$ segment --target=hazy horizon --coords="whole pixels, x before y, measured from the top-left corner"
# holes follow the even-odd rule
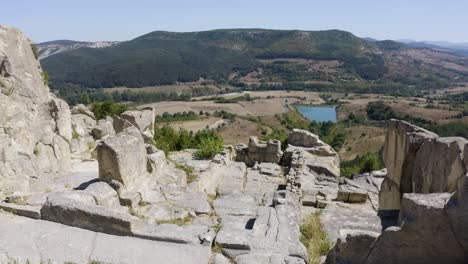
[[[31,0],[5,2],[2,6],[3,13],[0,19],[0,24],[13,26],[22,30],[36,43],[64,39],[83,41],[125,41],[153,31],[164,31],[185,32],[232,28],[251,28],[312,30],[310,31],[336,29],[348,31],[360,37],[368,37],[381,40],[388,39],[411,39],[417,41],[444,41],[458,43],[468,43],[468,36],[464,35],[464,25],[468,24],[468,17],[464,14],[468,7],[468,3],[454,0],[440,1],[431,0],[427,1],[418,0],[412,1],[395,0],[390,3],[386,2],[367,0],[347,1],[333,0],[325,2],[298,0],[293,0],[286,2],[261,0],[257,1],[238,0],[234,2],[209,0],[195,1],[184,0],[164,1],[139,0],[130,2],[122,0],[103,0],[99,1],[83,0],[79,2],[52,0],[35,1]]]

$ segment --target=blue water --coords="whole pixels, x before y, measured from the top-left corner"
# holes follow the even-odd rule
[[[336,113],[336,109],[332,107],[316,107],[302,106],[298,106],[297,109],[303,116],[310,120],[313,120],[319,122],[331,121],[336,123],[337,121]]]

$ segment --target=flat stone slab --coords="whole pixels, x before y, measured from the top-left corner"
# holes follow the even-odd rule
[[[255,216],[258,205],[258,203],[253,196],[247,194],[241,193],[234,193],[229,195],[223,196],[217,199],[213,202],[213,206],[217,215],[224,219],[227,216]]]
[[[41,217],[41,211],[40,213],[41,206],[21,205],[10,203],[2,203],[4,202],[0,203],[0,209],[7,212],[13,213],[17,215],[28,217],[35,219],[40,219]]]
[[[153,263],[176,264],[193,264],[208,263],[211,255],[211,248],[197,245],[179,244],[147,240],[131,237],[109,235],[47,221],[36,220],[7,213],[0,212],[0,259],[0,263],[10,263],[15,260],[19,263],[50,263],[91,263],[92,261],[104,263]]]
[[[162,192],[164,196],[168,201],[173,203],[175,206],[183,208],[192,210],[198,214],[207,214],[211,212],[211,208],[208,202],[206,193],[198,191],[195,191],[180,187],[167,186],[162,188]]]
[[[132,227],[132,234],[137,237],[151,240],[168,242],[184,244],[201,244],[200,237],[209,231],[209,228],[204,226],[196,226],[192,225],[184,226],[178,226],[174,224],[164,224],[158,225],[144,222],[135,223]]]
[[[221,182],[218,187],[217,192],[220,195],[226,195],[235,192],[242,192],[244,188],[244,184],[246,171],[246,167],[245,163],[241,162],[235,162],[231,164],[225,169],[221,172],[223,176]]]
[[[60,223],[68,225],[111,234],[126,235],[131,235],[131,224],[140,220],[137,218],[128,214],[124,214],[102,206],[88,204],[74,200],[68,198],[62,194],[53,194],[48,197],[47,201],[41,210],[42,219]]]
[[[340,236],[339,231],[340,229],[355,230],[362,230],[380,233],[382,229],[381,219],[377,216],[377,212],[372,207],[370,203],[358,204],[346,204],[339,202],[332,202],[322,211],[321,220],[324,229],[329,239],[333,244]]]
[[[259,170],[261,174],[267,175],[273,177],[279,177],[281,174],[282,173],[281,168],[278,164],[272,163],[260,163],[258,166],[258,170]]]

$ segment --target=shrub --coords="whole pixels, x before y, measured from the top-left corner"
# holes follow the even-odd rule
[[[105,118],[106,116],[110,116],[119,115],[126,111],[128,109],[125,105],[109,101],[104,101],[106,102],[96,102],[92,104],[91,109],[95,115],[96,119],[99,120]]]
[[[378,101],[376,102],[369,102],[367,106],[367,114],[369,119],[374,120],[388,120],[392,118],[396,117],[396,115],[390,106],[386,105],[383,101]]]
[[[357,156],[354,160],[346,161],[341,161],[341,177],[350,177],[355,174],[360,173],[364,173],[382,169],[384,167],[382,159],[378,153],[367,153],[362,156]]]
[[[223,150],[224,145],[222,139],[212,137],[214,138],[202,138],[199,145],[198,144],[198,149],[196,153],[195,152],[195,157],[199,159],[211,159],[218,153]]]
[[[171,126],[166,125],[155,129],[154,143],[157,148],[163,150],[167,156],[168,152],[191,148],[198,148],[195,156],[200,159],[211,159],[224,148],[224,140],[213,130],[204,129],[194,133],[183,129],[176,131]]]
[[[38,49],[36,45],[34,44],[32,44],[30,45],[34,56],[37,61],[38,59]]]
[[[49,81],[49,77],[50,78],[48,73],[44,71],[41,71],[41,75],[43,80],[44,85],[47,86]]]

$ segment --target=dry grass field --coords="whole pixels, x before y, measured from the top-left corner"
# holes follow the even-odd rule
[[[187,101],[169,101],[144,104],[137,106],[141,108],[150,106],[155,107],[157,115],[161,115],[165,112],[172,114],[174,113],[187,111],[193,111],[197,113],[200,111],[209,112],[219,111],[223,110],[241,116],[259,116],[272,115],[284,112],[284,106],[286,102],[289,104],[319,104],[324,102],[317,93],[298,91],[293,91],[289,92],[283,91],[262,91],[258,92],[248,92],[253,97],[260,97],[259,99],[252,101],[242,101],[238,103],[216,103],[213,101],[197,101],[208,97],[198,97],[194,98],[195,101],[185,102]],[[233,98],[243,95],[243,93],[232,93],[230,94],[220,95],[220,97]],[[296,97],[305,98],[305,100],[299,99]]]
[[[219,130],[221,136],[224,140],[225,144],[233,144],[233,145],[241,143],[248,143],[251,136],[261,137],[262,135],[261,125],[241,118],[238,118],[231,124]],[[264,127],[269,134],[271,129]]]
[[[362,155],[368,152],[375,152],[379,151],[382,147],[384,143],[385,137],[385,130],[384,128],[368,126],[356,126],[352,127],[346,128],[348,135],[345,141],[345,143],[340,150],[339,153],[341,160],[351,160],[355,158],[359,155],[363,156]]]
[[[209,128],[216,128],[220,125],[224,123],[224,120],[216,117],[211,117],[202,119],[198,120],[194,120],[177,122],[170,122],[168,125],[172,127],[177,131],[181,129],[186,129],[184,130],[196,132],[200,130],[202,130],[208,127]],[[160,126],[162,126],[165,124],[161,123],[156,125]]]

